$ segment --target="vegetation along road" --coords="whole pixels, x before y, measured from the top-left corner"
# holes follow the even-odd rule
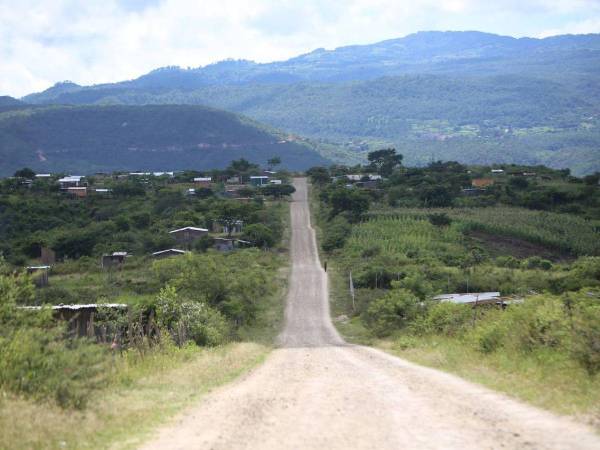
[[[253,448],[270,449],[293,448],[458,448],[534,448],[539,449],[600,448],[600,437],[584,426],[524,404],[454,376],[416,365],[370,348],[345,344],[332,325],[329,316],[327,277],[319,262],[314,231],[311,227],[305,179],[297,179],[292,214],[292,267],[285,328],[279,339],[280,345],[260,368],[230,385],[215,391],[168,426],[158,431],[155,440],[146,445],[145,449],[224,448]]]

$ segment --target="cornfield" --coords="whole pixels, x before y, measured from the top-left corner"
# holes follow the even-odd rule
[[[398,215],[390,217],[375,216],[354,227],[347,244],[349,248],[361,251],[377,247],[382,253],[393,255],[403,254],[412,257],[448,253],[459,254],[465,251],[460,244],[462,237],[460,231],[455,227],[446,227],[441,229],[432,225],[426,218],[412,217],[408,215]]]
[[[490,207],[488,208],[450,208],[430,210],[424,209],[412,209],[404,208],[371,213],[367,223],[374,221],[396,220],[400,222],[412,220],[423,221],[430,213],[446,213],[450,218],[459,223],[463,230],[478,230],[494,234],[513,237],[561,250],[579,256],[600,256],[600,239],[599,224],[573,215],[531,210],[512,207]],[[438,230],[433,230],[438,234]]]

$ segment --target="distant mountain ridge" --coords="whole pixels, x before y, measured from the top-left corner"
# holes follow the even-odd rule
[[[340,82],[354,80],[364,80],[387,76],[422,73],[486,75],[510,73],[547,73],[551,67],[560,68],[561,73],[596,74],[600,63],[600,35],[564,35],[541,39],[529,38],[515,38],[473,31],[469,32],[419,32],[402,38],[383,41],[375,44],[346,46],[331,50],[320,49],[283,61],[268,63],[257,63],[245,60],[227,60],[197,68],[185,69],[174,66],[154,70],[133,80],[85,87],[70,83],[59,83],[42,93],[28,95],[22,100],[35,103],[62,102],[61,95],[87,90],[123,88],[128,89],[173,89],[191,90],[212,85],[261,84],[308,82]]]
[[[0,112],[0,176],[6,176],[23,167],[29,167],[39,172],[73,172],[87,174],[99,171],[130,170],[146,170],[159,171],[193,169],[201,170],[226,167],[232,160],[242,158],[264,165],[269,158],[280,156],[284,168],[303,170],[315,165],[328,163],[309,143],[262,126],[255,122],[232,113],[200,106],[162,106],[51,106],[22,108]]]
[[[333,50],[320,49],[283,61],[261,64],[243,60],[229,60],[193,69],[170,67],[158,69],[133,80],[92,86],[79,86],[71,82],[59,83],[46,91],[24,97],[25,101],[37,104],[119,104],[130,105],[175,104],[205,105],[237,112],[269,125],[321,141],[320,150],[325,157],[341,162],[356,162],[364,158],[366,152],[384,146],[395,146],[403,153],[408,164],[423,164],[432,159],[455,160],[471,164],[502,162],[548,165],[557,168],[569,167],[578,175],[600,170],[600,34],[558,36],[541,39],[508,37],[478,32],[421,32],[373,44],[341,47]]]

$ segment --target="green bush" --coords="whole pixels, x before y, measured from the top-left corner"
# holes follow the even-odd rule
[[[92,393],[106,382],[109,362],[105,348],[83,339],[65,340],[60,329],[43,329],[31,327],[22,327],[15,330],[11,335],[0,338],[0,385],[14,392],[40,399],[52,398],[62,407],[84,408]]]
[[[468,325],[472,320],[473,315],[472,308],[466,305],[455,304],[448,302],[439,302],[434,304],[428,309],[427,314],[414,324],[414,330],[420,334],[439,334],[447,336],[456,336],[462,334]]]
[[[156,305],[158,323],[170,331],[176,343],[180,346],[191,340],[198,345],[204,345],[213,346],[223,343],[228,333],[228,327],[225,318],[216,310],[203,303],[190,301],[179,296],[174,288],[169,285],[161,290]]]
[[[507,331],[502,320],[495,320],[489,317],[481,322],[479,322],[476,328],[470,332],[470,338],[475,344],[477,350],[483,353],[492,353],[494,352],[504,345],[504,343]]]
[[[570,308],[572,320],[572,347],[571,351],[574,358],[592,375],[594,375],[600,372],[600,295],[599,291],[591,292],[582,291],[581,293],[574,295],[575,299],[575,303]],[[568,297],[564,300],[570,304],[573,300]]]
[[[395,331],[403,328],[416,318],[420,309],[420,300],[409,291],[401,289],[390,291],[387,295],[372,302],[363,314],[363,320],[376,336],[383,337],[388,335]]]
[[[348,221],[343,216],[338,216],[325,225],[323,233],[324,233],[322,247],[324,251],[329,252],[343,247],[351,232],[351,227]]]
[[[570,333],[568,318],[565,312],[563,302],[557,297],[546,295],[539,295],[528,299],[522,304],[511,305],[505,312],[503,319],[509,331],[507,335],[508,342],[513,350],[528,352],[533,351],[538,348],[550,348],[559,349],[566,344]]]

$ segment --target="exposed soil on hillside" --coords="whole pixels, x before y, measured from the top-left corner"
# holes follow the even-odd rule
[[[556,262],[560,262],[573,261],[575,257],[565,252],[521,239],[513,237],[492,234],[481,231],[470,231],[466,236],[472,241],[470,242],[483,248],[493,257],[509,255],[519,259],[523,259],[536,256]]]

